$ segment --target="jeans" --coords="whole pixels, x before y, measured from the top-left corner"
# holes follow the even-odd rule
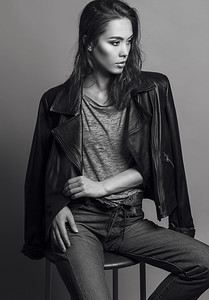
[[[129,198],[124,205],[120,205],[117,207],[112,207],[91,199],[87,199],[76,204],[71,204],[70,208],[74,216],[78,229],[79,233],[74,233],[67,227],[71,245],[64,254],[54,247],[51,253],[59,273],[74,300],[110,300],[111,298],[105,279],[104,268],[104,251],[114,252],[131,258],[137,261],[142,261],[170,272],[149,298],[149,300],[196,300],[209,286],[209,246],[188,236],[159,226],[144,218],[144,214],[142,210],[142,202],[143,194],[140,193]]]

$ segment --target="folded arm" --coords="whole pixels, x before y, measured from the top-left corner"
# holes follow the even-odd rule
[[[94,198],[101,197],[124,191],[138,186],[143,183],[143,179],[140,173],[134,168],[130,168],[114,176],[112,176],[102,181],[94,181],[84,176],[80,176],[73,178],[69,179],[65,184],[63,192],[66,196],[70,196],[74,199],[84,197],[92,197]]]

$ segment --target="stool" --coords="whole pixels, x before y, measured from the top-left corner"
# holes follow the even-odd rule
[[[143,262],[137,262],[129,258],[116,254],[108,252],[105,252],[105,260],[104,269],[107,270],[112,270],[113,272],[113,300],[118,300],[118,269],[123,268],[130,266],[135,265],[139,263],[140,273],[140,300],[146,300],[146,274],[145,263]],[[47,259],[46,258],[45,290],[45,300],[51,300],[51,262]]]

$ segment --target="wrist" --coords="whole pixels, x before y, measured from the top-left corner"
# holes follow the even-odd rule
[[[100,181],[102,182],[99,182],[101,186],[101,195],[102,193],[101,197],[109,195],[109,193],[106,185],[104,181]]]

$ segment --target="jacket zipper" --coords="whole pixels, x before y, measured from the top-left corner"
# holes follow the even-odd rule
[[[153,155],[154,164],[155,162],[156,174],[158,170],[158,173],[156,177],[157,181],[157,191],[159,199],[159,203],[160,205],[158,207],[160,211],[162,217],[166,217],[167,215],[165,208],[166,206],[164,202],[164,194],[162,186],[162,181],[163,183],[162,176],[162,167],[160,164],[161,143],[161,121],[159,121],[159,128],[158,135],[155,134],[154,137],[154,141],[155,149],[157,154],[156,159]],[[160,107],[159,98],[158,92],[156,90],[157,96],[158,110],[160,110],[159,107]]]
[[[164,198],[164,194],[162,186],[162,169],[160,165],[159,157],[157,154],[157,158],[152,160],[154,160],[155,167],[156,169],[157,177],[156,175],[157,185],[157,191],[159,200],[159,204],[160,204],[158,207],[160,211],[161,217],[166,217],[167,215],[164,209],[162,208],[165,208]],[[160,171],[157,172],[157,170],[158,170]]]
[[[169,155],[164,152],[163,153],[164,157],[166,162],[170,163],[174,169],[174,165],[172,161],[170,160]]]

